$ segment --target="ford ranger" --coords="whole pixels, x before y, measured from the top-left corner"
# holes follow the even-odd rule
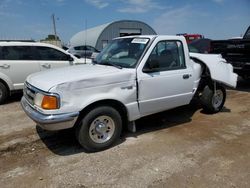
[[[188,104],[196,96],[200,98],[203,108],[210,113],[215,113],[220,111],[223,107],[226,97],[225,85],[232,87],[236,87],[237,76],[233,71],[232,65],[227,63],[220,55],[202,54],[189,53],[185,38],[182,36],[166,36],[132,36],[117,38],[115,39],[103,49],[92,64],[88,64],[46,71],[32,74],[27,79],[25,83],[24,94],[21,101],[22,106],[27,115],[41,127],[47,130],[60,130],[74,127],[76,132],[77,141],[88,151],[97,151],[105,149],[111,146],[119,137],[123,128],[127,125],[134,125],[133,122],[138,119],[145,116]]]

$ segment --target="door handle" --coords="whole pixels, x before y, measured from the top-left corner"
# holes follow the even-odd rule
[[[7,69],[11,66],[7,64],[2,64],[4,65],[0,65],[1,68]]]
[[[193,76],[190,74],[184,74],[183,77],[183,79],[189,79],[189,77]]]
[[[51,68],[51,65],[49,64],[43,64],[41,65],[45,68]]]

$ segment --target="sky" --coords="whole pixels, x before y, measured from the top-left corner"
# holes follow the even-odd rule
[[[63,42],[67,44],[72,36],[78,32],[83,30],[89,28],[119,20],[138,20],[146,23],[152,27],[158,34],[167,34],[171,35],[179,33],[196,33],[204,35],[206,38],[217,39],[226,39],[243,35],[245,31],[250,24],[250,0],[158,0],[0,0],[0,39],[32,39],[37,40],[44,39],[49,34],[53,34],[52,14],[55,14],[56,22],[56,27],[58,35]]]

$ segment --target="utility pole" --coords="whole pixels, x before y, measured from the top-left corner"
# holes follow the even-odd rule
[[[56,15],[52,14],[52,21],[53,27],[55,38],[56,41],[58,39],[56,29],[55,16]]]

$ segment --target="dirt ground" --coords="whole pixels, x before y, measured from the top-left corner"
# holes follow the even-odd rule
[[[228,90],[228,97],[223,111],[214,115],[205,114],[199,107],[192,105],[182,107],[145,118],[137,122],[137,133],[124,132],[116,146],[104,151],[95,153],[87,153],[83,151],[75,139],[73,130],[67,130],[56,132],[43,131],[25,115],[20,106],[20,95],[14,96],[7,104],[0,106],[0,187],[7,187],[104,187],[221,187],[250,187],[250,82],[240,82],[237,90]]]

